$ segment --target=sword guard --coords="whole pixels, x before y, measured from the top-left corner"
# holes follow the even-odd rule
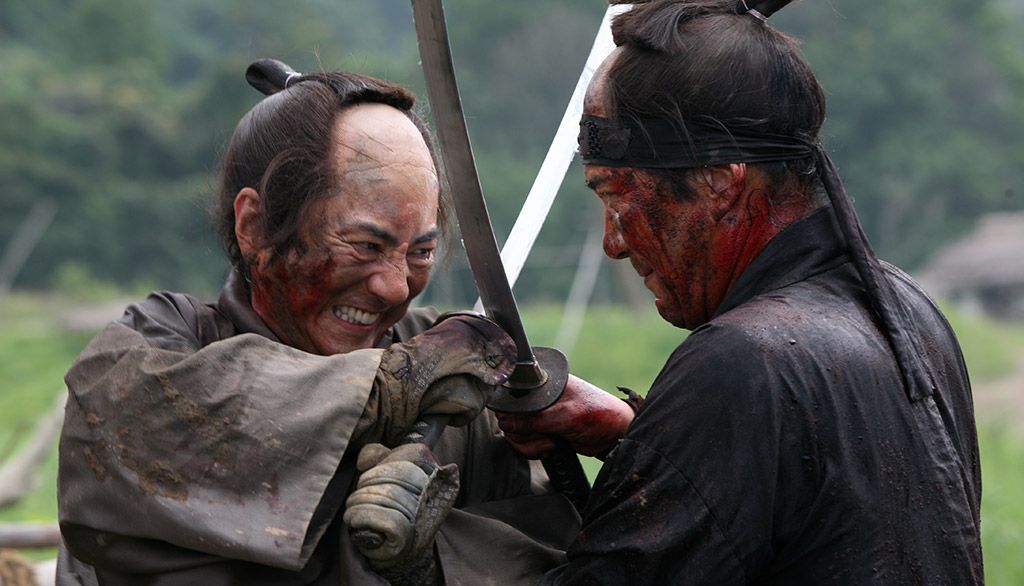
[[[563,392],[568,379],[569,372],[567,357],[557,349],[545,347],[532,347],[536,362],[532,364],[518,364],[508,382],[499,387],[487,406],[493,411],[506,412],[534,412],[543,410],[553,404]]]

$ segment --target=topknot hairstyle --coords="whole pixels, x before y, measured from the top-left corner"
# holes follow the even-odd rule
[[[248,276],[248,269],[239,249],[235,233],[234,199],[242,188],[254,188],[261,196],[264,240],[276,255],[282,255],[299,246],[298,235],[304,212],[312,202],[337,191],[337,174],[333,172],[331,135],[334,120],[345,108],[362,103],[382,103],[396,108],[411,120],[419,130],[430,152],[434,165],[438,165],[428,127],[414,111],[415,96],[403,87],[372,77],[350,72],[322,72],[301,74],[282,62],[271,59],[260,59],[246,69],[246,81],[267,97],[254,106],[238,123],[229,143],[222,165],[219,190],[214,213],[218,231],[230,262]],[[441,198],[438,213],[438,225],[444,232],[447,216],[445,199]]]

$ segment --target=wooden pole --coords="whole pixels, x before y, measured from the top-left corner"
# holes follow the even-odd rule
[[[12,523],[8,524],[0,524],[0,548],[11,549],[46,548],[59,546],[61,542],[61,537],[59,526],[55,523]]]

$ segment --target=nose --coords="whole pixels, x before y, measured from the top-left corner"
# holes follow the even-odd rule
[[[613,259],[623,259],[629,256],[627,248],[617,221],[612,212],[606,210],[605,217],[605,228],[603,242],[603,246],[606,256]]]
[[[397,305],[403,303],[408,299],[410,291],[408,280],[410,274],[406,262],[382,262],[377,270],[369,277],[367,285],[369,292],[390,306]]]

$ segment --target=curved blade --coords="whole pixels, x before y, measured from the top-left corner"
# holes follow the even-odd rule
[[[577,149],[577,138],[586,89],[597,68],[615,47],[610,30],[610,22],[613,17],[632,8],[632,4],[618,4],[609,6],[602,20],[589,54],[550,146],[522,208],[501,251],[501,257],[505,267],[507,281],[514,286],[560,188]]]
[[[516,343],[518,351],[517,366],[507,387],[514,381],[526,396],[537,394],[527,390],[540,388],[560,377],[550,377],[538,364],[525,333],[510,285],[507,280],[491,225],[473,156],[457,86],[441,0],[412,0],[415,24],[423,69],[434,120],[466,252],[485,312],[509,333]],[[557,490],[568,497],[579,511],[585,505],[590,485],[575,454],[566,444],[556,450],[553,458],[545,458],[542,462]],[[553,398],[562,392],[565,383],[562,379]]]
[[[414,19],[429,99],[449,183],[455,202],[455,207],[464,245],[485,313],[499,324],[516,341],[519,364],[536,363],[510,285],[506,279],[501,257],[494,236],[474,159],[457,86],[441,0],[413,0]]]

